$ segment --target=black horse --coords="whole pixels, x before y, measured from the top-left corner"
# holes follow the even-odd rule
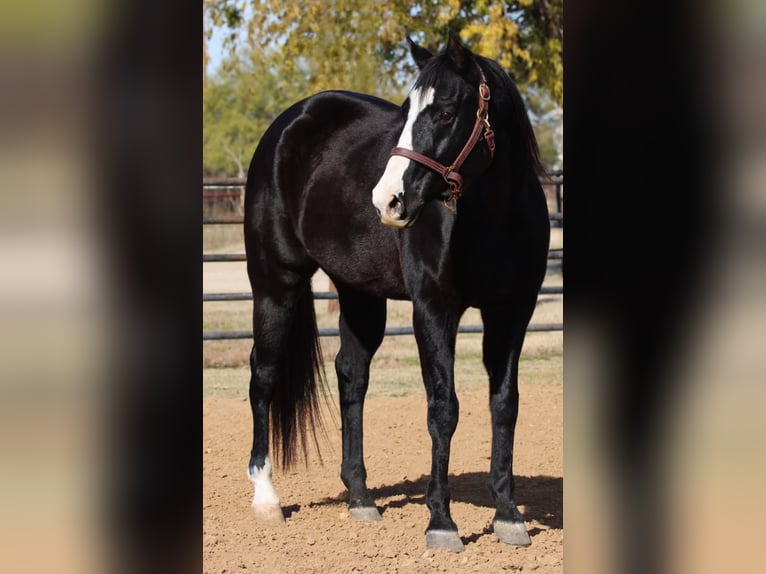
[[[469,306],[480,309],[484,327],[483,360],[489,376],[492,441],[489,487],[497,504],[493,530],[502,542],[525,546],[531,542],[514,500],[513,445],[518,409],[518,365],[525,334],[546,269],[549,234],[547,205],[539,179],[541,171],[536,141],[521,96],[510,78],[496,62],[473,54],[451,34],[445,50],[436,56],[408,39],[410,52],[421,72],[402,107],[371,96],[341,91],[321,92],[290,107],[275,120],[258,144],[249,169],[245,197],[245,238],[248,271],[254,299],[250,391],[254,433],[248,474],[256,489],[252,504],[260,520],[283,520],[272,482],[268,440],[271,414],[272,444],[284,467],[295,462],[299,437],[304,456],[310,434],[315,444],[322,370],[310,279],[320,266],[335,283],[339,295],[341,348],[336,358],[342,425],[342,480],[348,490],[350,516],[364,521],[381,519],[367,488],[363,451],[363,405],[368,384],[370,362],[384,336],[387,298],[412,300],[414,329],[428,404],[428,428],[432,441],[432,468],[426,498],[431,517],[426,533],[427,546],[463,550],[449,507],[448,471],[451,438],[458,422],[458,403],[454,383],[454,357],[459,318]]]

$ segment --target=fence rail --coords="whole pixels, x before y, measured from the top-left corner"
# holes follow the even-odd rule
[[[563,171],[549,172],[544,185],[554,185],[557,211],[549,213],[552,226],[563,227],[562,202],[561,189],[563,185]],[[207,188],[243,188],[246,182],[244,178],[228,177],[203,178],[203,190]],[[248,292],[238,293],[203,293],[203,302],[252,301],[252,294]],[[222,331],[220,332],[203,332],[203,341],[218,340],[252,339],[252,331]],[[203,263],[226,262],[246,262],[246,253],[202,253]],[[231,216],[203,216],[203,225],[223,224],[232,225],[241,225],[245,222],[242,216],[235,215]],[[548,255],[548,269],[561,268],[563,260],[563,249],[550,249]],[[529,324],[527,332],[559,331],[563,330],[563,323]],[[390,327],[385,330],[385,336],[414,335],[413,327]],[[538,295],[563,295],[563,286],[543,286]],[[314,300],[334,300],[338,298],[337,293],[330,291],[313,292]],[[482,325],[461,325],[458,329],[458,333],[483,333]],[[319,337],[332,337],[339,336],[339,330],[335,328],[323,328],[318,330]]]
[[[208,262],[239,262],[246,261],[246,254],[242,253],[203,254],[203,263]],[[548,254],[549,266],[552,267],[551,260],[556,260],[560,261],[563,260],[563,249],[551,249]]]
[[[215,293],[203,294],[203,302],[213,302],[217,301],[221,302],[230,301],[248,301],[252,300],[252,293],[248,292],[234,292],[230,293]],[[320,291],[312,293],[315,300],[338,300],[338,293],[331,291]],[[539,293],[540,295],[551,294],[558,295],[563,294],[563,286],[543,286]]]
[[[225,189],[238,188],[238,192],[224,193],[220,191],[207,195],[208,199],[224,196],[229,197],[235,197],[240,196],[246,184],[246,178],[230,177],[207,177],[203,179],[203,196],[205,196],[204,189]],[[562,227],[563,223],[563,203],[562,190],[564,183],[562,170],[556,170],[546,173],[545,178],[540,182],[545,186],[553,186],[556,204],[556,211],[550,214],[551,224],[555,227]],[[211,217],[207,216],[203,218],[203,223],[214,223],[218,224],[237,223],[242,223],[241,217]]]
[[[225,332],[209,332],[203,333],[203,340],[251,339],[252,335],[252,331],[227,331]],[[545,324],[534,324],[528,326],[527,332],[560,331],[563,330],[563,323],[547,323]],[[392,327],[385,330],[385,336],[413,335],[414,331],[412,327]],[[458,327],[458,333],[482,333],[483,329],[481,325],[466,325]],[[339,336],[339,329],[335,328],[326,328],[317,330],[320,337],[332,337]]]

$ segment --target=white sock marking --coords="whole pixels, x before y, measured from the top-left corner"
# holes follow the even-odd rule
[[[280,500],[273,486],[272,479],[272,466],[269,457],[265,457],[264,467],[259,469],[257,466],[253,465],[248,468],[248,476],[254,487],[254,496],[252,502],[253,507],[257,506],[280,505]]]

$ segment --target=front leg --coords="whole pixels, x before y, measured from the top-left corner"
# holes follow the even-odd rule
[[[413,325],[419,353],[422,373],[428,402],[427,420],[429,433],[432,440],[432,455],[431,478],[428,485],[426,500],[431,516],[426,533],[427,548],[444,548],[460,553],[465,548],[457,533],[457,527],[450,514],[450,495],[448,485],[448,475],[451,439],[458,423],[459,405],[454,386],[454,358],[457,329],[460,314],[434,303],[434,299],[419,301],[415,299],[414,304]]]
[[[518,365],[527,325],[534,307],[534,303],[513,309],[503,308],[489,310],[481,309],[484,324],[483,357],[490,381],[490,406],[492,425],[492,444],[489,487],[496,504],[496,512],[493,522],[494,531],[499,540],[505,543],[518,546],[529,546],[531,542],[522,517],[514,502],[513,449],[515,429],[518,413]]]

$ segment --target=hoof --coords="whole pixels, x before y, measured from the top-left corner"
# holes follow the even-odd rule
[[[426,532],[426,544],[428,549],[446,549],[458,553],[464,551],[464,546],[456,531],[444,530],[431,530]]]
[[[531,545],[531,540],[527,532],[524,522],[501,521],[497,520],[493,524],[494,532],[498,539],[502,542],[506,544],[525,547]]]
[[[252,507],[255,515],[256,521],[264,523],[281,524],[285,522],[284,516],[281,507],[278,505],[259,505]]]
[[[349,515],[352,520],[361,521],[381,521],[381,516],[376,507],[372,506],[373,507],[357,507],[349,509]]]

